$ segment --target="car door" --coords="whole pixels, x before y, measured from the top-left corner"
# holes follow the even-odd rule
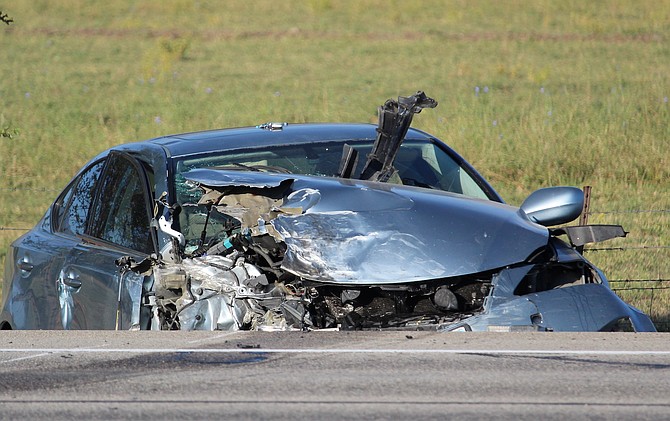
[[[95,197],[87,218],[86,232],[81,241],[70,252],[66,258],[59,279],[61,314],[64,329],[126,329],[139,324],[140,303],[144,276],[128,271],[122,272],[116,262],[125,256],[140,261],[155,251],[155,239],[150,227],[151,197],[145,167],[127,153],[111,152],[106,162],[95,191]]]
[[[6,292],[4,312],[11,320],[14,329],[56,329],[62,327],[60,303],[61,299],[59,280],[65,258],[80,241],[80,235],[84,234],[87,213],[92,201],[93,189],[105,161],[99,160],[81,171],[63,191],[52,205],[41,222],[33,229],[12,244],[7,260],[6,278],[12,281]]]

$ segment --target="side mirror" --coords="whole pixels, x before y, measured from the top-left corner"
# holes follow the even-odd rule
[[[584,195],[581,189],[574,187],[570,187],[562,186],[539,189],[530,194],[522,204],[520,208],[527,216],[530,220],[544,226],[548,226],[564,224],[572,221],[579,217],[583,209],[584,203]]]

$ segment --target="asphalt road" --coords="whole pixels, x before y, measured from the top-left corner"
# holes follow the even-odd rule
[[[251,332],[4,332],[0,332],[0,419],[444,419],[670,419],[670,336],[666,334],[461,333],[395,332],[291,332],[273,333]]]

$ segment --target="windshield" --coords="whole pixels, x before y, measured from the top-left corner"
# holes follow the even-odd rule
[[[207,238],[225,235],[239,226],[236,220],[215,211],[210,214],[208,221],[206,207],[196,205],[202,194],[200,189],[187,184],[183,174],[191,170],[201,168],[224,168],[228,170],[281,172],[296,174],[337,177],[345,143],[358,152],[358,159],[351,178],[358,179],[364,166],[367,154],[371,151],[373,142],[369,140],[362,141],[350,140],[344,141],[291,145],[219,152],[183,157],[176,161],[175,182],[176,199],[183,211],[179,218],[181,231],[185,236],[188,244],[193,245],[201,240],[200,236],[206,220],[207,224]],[[394,162],[398,177],[389,181],[401,184],[441,190],[482,199],[490,199],[471,174],[444,150],[429,141],[405,139]]]

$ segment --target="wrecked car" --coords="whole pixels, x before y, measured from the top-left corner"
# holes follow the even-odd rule
[[[520,207],[509,206],[471,165],[437,137],[410,127],[413,116],[437,103],[422,92],[388,101],[379,108],[379,124],[302,124],[268,123],[254,127],[226,129],[167,136],[113,147],[94,158],[77,174],[49,208],[40,223],[12,244],[6,259],[0,327],[6,329],[257,330],[261,331],[318,330],[554,331],[655,331],[651,319],[613,294],[603,273],[580,254],[582,245],[626,234],[620,226],[567,226],[581,214],[584,199],[581,190],[571,187],[544,188],[532,193]]]

